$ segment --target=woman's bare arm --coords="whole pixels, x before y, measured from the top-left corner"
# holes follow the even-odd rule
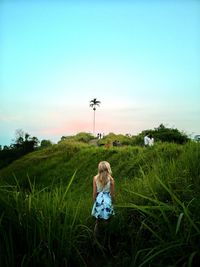
[[[97,189],[96,180],[94,176],[93,181],[93,201],[97,200],[96,199],[97,193]]]
[[[115,183],[113,177],[111,180],[110,188],[110,192],[112,200],[113,202],[115,198]]]

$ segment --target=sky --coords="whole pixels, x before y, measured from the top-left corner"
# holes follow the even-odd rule
[[[200,133],[200,19],[200,1],[196,0],[168,1],[148,0],[118,0],[86,1],[42,0],[28,1],[0,0],[0,145],[10,145],[18,128],[41,140],[48,139],[54,142],[59,141],[61,137],[82,132],[93,132],[93,111],[89,104],[90,100],[97,98],[101,103],[96,112],[95,133],[101,132],[106,134],[110,132],[135,135],[146,129],[154,129],[162,123],[167,127],[176,128],[191,136]]]

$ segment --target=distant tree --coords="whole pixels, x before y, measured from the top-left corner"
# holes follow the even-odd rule
[[[33,148],[39,147],[38,146],[40,142],[38,138],[34,136],[31,138],[30,137],[30,141],[33,142]]]
[[[22,150],[22,154],[26,154],[30,152],[34,151],[34,149],[38,147],[39,141],[37,137],[33,137],[31,138],[30,136],[29,140],[25,140],[22,144],[21,146]]]
[[[188,136],[184,133],[174,128],[170,128],[166,127],[162,122],[157,128],[152,129],[148,129],[143,131],[139,134],[137,136],[133,137],[133,145],[143,145],[144,141],[144,137],[147,133],[151,134],[155,141],[155,143],[159,141],[162,142],[166,142],[180,144],[184,144],[190,140]]]
[[[40,144],[40,145],[41,148],[45,148],[51,146],[52,146],[52,142],[49,140],[42,140]]]
[[[188,136],[184,133],[179,131],[178,129],[174,128],[168,128],[166,127],[162,124],[160,124],[158,128],[155,128],[153,132],[150,133],[153,134],[154,138],[156,138],[158,140],[168,142],[172,142],[180,144],[183,144],[189,141],[189,140]]]
[[[24,142],[24,138],[25,134],[23,130],[21,129],[17,129],[15,132],[15,139],[14,140],[15,144],[19,145],[23,143]]]
[[[136,145],[143,145],[144,141],[144,136],[148,133],[152,135],[155,141],[155,143],[159,141],[166,142],[181,144],[183,144],[189,141],[189,140],[188,136],[184,133],[179,131],[178,129],[172,128],[168,128],[163,125],[165,124],[160,124],[157,128],[145,130],[140,133],[140,134],[133,138],[133,144]]]
[[[30,136],[28,133],[25,133],[25,141],[29,141],[28,140]]]
[[[30,134],[26,133],[21,129],[17,129],[15,132],[15,136],[14,143],[13,143],[9,146],[4,146],[3,150],[0,151],[0,168],[4,167],[9,164],[13,161],[28,153],[33,151],[38,147],[39,141],[37,137],[31,137]]]
[[[93,134],[95,134],[95,116],[96,106],[100,106],[100,103],[102,102],[99,101],[95,98],[91,100],[90,103],[90,107],[92,107],[94,112],[93,123]]]

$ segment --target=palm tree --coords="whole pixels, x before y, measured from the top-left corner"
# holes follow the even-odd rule
[[[93,126],[93,134],[95,134],[95,116],[96,106],[99,106],[101,102],[99,101],[95,98],[91,100],[90,103],[90,107],[92,107],[94,111]]]

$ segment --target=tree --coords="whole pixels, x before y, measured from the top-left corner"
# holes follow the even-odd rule
[[[41,141],[40,146],[41,148],[45,148],[51,146],[52,146],[52,142],[49,140],[45,140],[45,139]]]
[[[189,141],[189,139],[187,135],[183,132],[180,131],[176,128],[168,128],[163,125],[163,124],[159,124],[161,125],[157,128],[156,127],[152,133],[157,140],[166,142],[170,142],[179,144],[183,144]]]
[[[33,148],[39,147],[38,146],[40,142],[37,137],[34,136],[30,138],[30,140],[33,144]]]
[[[25,141],[29,141],[28,140],[30,136],[28,133],[25,133]]]
[[[95,98],[91,100],[90,103],[90,107],[92,107],[94,111],[93,124],[93,134],[95,134],[95,116],[96,106],[100,106],[100,103],[102,102],[99,101]]]
[[[24,141],[24,136],[25,134],[23,130],[21,129],[17,129],[15,132],[15,138],[14,142],[18,145],[21,145]]]
[[[24,155],[33,151],[38,147],[39,143],[39,142],[38,138],[34,136],[32,137],[31,138],[30,134],[26,133],[21,129],[17,129],[15,132],[15,136],[14,143],[13,143],[9,146],[4,146],[2,151],[1,149],[0,152],[0,169],[6,166],[12,162],[13,161],[23,156]]]
[[[148,133],[152,135],[155,140],[155,142],[159,141],[164,142],[168,142],[172,143],[183,144],[189,141],[189,139],[187,135],[183,132],[182,132],[175,128],[168,128],[163,125],[165,124],[160,124],[157,128],[145,130],[135,137],[133,141],[133,144],[138,145],[142,145],[144,141],[144,136]]]

